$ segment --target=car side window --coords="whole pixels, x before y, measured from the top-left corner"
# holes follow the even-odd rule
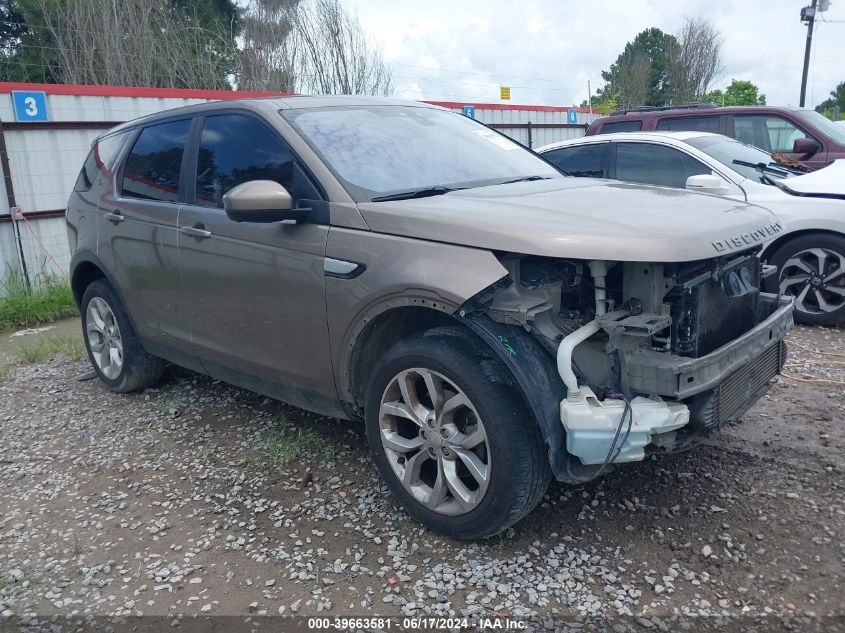
[[[683,117],[663,118],[658,121],[656,125],[656,130],[673,131],[694,131],[719,133],[719,127],[720,121],[719,116],[701,116],[697,117],[689,116]]]
[[[641,131],[642,127],[642,120],[633,120],[631,121],[623,121],[611,122],[603,124],[598,132],[603,134],[608,133],[630,132]]]
[[[294,155],[287,145],[265,124],[249,116],[226,114],[205,117],[197,157],[196,186],[197,205],[223,209],[223,195],[238,184],[253,180],[272,180],[282,185],[295,197]]]
[[[794,140],[809,137],[805,132],[789,121],[781,117],[764,115],[734,115],[734,137],[738,140],[768,151],[792,152]]]
[[[113,167],[117,157],[127,138],[129,131],[108,136],[97,141],[92,148],[81,170],[74,187],[74,191],[81,192],[90,190],[98,175],[107,177],[111,176]]]
[[[572,176],[585,177],[595,177],[600,178],[605,177],[604,167],[606,151],[609,143],[596,143],[584,145],[560,148],[544,153],[543,157]]]
[[[191,122],[190,118],[150,126],[143,129],[134,144],[124,164],[121,187],[122,195],[126,197],[173,202],[178,202],[181,164]]]
[[[685,188],[687,178],[694,175],[711,174],[712,170],[699,161],[676,149],[670,147],[645,143],[616,143],[616,179],[625,181],[681,188]]]

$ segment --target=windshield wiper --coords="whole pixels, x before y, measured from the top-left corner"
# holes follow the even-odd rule
[[[767,172],[779,175],[785,177],[789,176],[790,172],[781,167],[771,167],[772,163],[767,164],[763,162],[756,163],[735,159],[732,162],[733,164],[752,168],[756,169],[762,173]]]
[[[529,176],[515,179],[501,182],[496,184],[508,184],[520,182],[533,181],[550,179],[551,177],[546,176],[532,175],[534,176]]]
[[[465,188],[453,188],[442,186],[434,186],[424,188],[380,196],[375,197],[370,200],[373,202],[393,201],[429,197],[446,194],[447,193],[460,190]]]

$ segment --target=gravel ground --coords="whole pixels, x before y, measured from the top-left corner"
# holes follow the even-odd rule
[[[796,328],[787,372],[799,380],[781,378],[746,418],[688,453],[627,465],[596,482],[574,488],[553,484],[540,507],[501,538],[471,544],[448,540],[421,527],[396,505],[377,476],[360,425],[322,418],[182,370],[170,369],[159,388],[132,395],[112,395],[97,381],[78,381],[88,364],[58,359],[21,367],[0,389],[0,627],[55,630],[115,629],[269,630],[285,623],[306,626],[304,618],[278,619],[282,616],[394,616],[446,616],[464,619],[474,627],[517,622],[533,630],[845,630],[843,570],[845,559],[845,399],[845,338],[841,330]]]

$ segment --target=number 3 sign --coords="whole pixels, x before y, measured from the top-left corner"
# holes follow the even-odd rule
[[[40,122],[49,120],[45,92],[13,91],[12,95],[16,122]]]

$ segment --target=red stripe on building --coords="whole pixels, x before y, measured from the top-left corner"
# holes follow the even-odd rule
[[[49,95],[101,96],[199,99],[217,99],[221,100],[247,98],[282,96],[290,96],[294,93],[241,91],[225,90],[210,90],[171,88],[157,88],[121,86],[63,84],[52,84],[5,82],[0,82],[0,94],[15,91],[42,91]]]

